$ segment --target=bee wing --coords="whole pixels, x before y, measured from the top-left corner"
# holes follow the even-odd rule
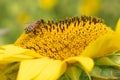
[[[21,26],[25,27],[30,25],[32,23],[25,23]]]
[[[34,24],[36,22],[27,22],[29,23],[24,23],[22,26],[25,28],[29,26]]]
[[[34,24],[32,23],[26,23],[22,25],[25,31],[30,25]]]

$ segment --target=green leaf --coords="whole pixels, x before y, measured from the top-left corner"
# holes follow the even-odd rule
[[[12,62],[14,63],[5,64],[7,65],[0,64],[0,66],[4,66],[2,67],[0,67],[0,80],[16,80],[17,72],[18,72],[19,64],[18,62]]]
[[[80,74],[79,80],[92,80],[90,79],[92,78],[88,77],[88,74],[85,73],[87,72],[82,71],[81,76]],[[89,76],[90,76],[90,75],[89,75]]]
[[[58,80],[91,80],[89,73],[82,70],[83,69],[79,67],[78,64],[74,64],[72,65],[68,65],[68,67],[66,71]]]
[[[116,65],[120,66],[117,64],[109,58],[107,57],[102,57],[97,59],[96,58],[95,63],[96,65],[100,65],[111,66],[118,66]]]
[[[118,51],[113,52],[111,55],[108,55],[109,58],[115,63],[119,65],[120,68],[120,50]]]
[[[120,56],[112,56],[108,57],[115,63],[118,64],[119,68],[120,66]]]
[[[70,77],[65,73],[57,80],[70,80]]]
[[[108,66],[95,66],[93,70],[90,74],[91,76],[97,78],[106,79],[110,80],[111,79],[116,79],[114,80],[118,79],[119,80],[120,78],[120,70],[116,68]]]
[[[117,50],[108,55],[109,56],[110,56],[114,55],[115,57],[115,55],[120,56],[120,50]]]
[[[112,66],[119,67],[120,69],[120,51],[116,50],[118,51],[115,51],[107,56],[94,59],[95,63],[95,65],[99,65]]]
[[[68,66],[66,73],[67,75],[68,73],[68,77],[69,76],[71,80],[79,80],[79,76],[81,75],[82,70],[78,67],[74,65],[69,65],[71,66]]]

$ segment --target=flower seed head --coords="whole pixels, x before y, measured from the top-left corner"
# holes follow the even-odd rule
[[[80,17],[75,17],[59,21],[59,22],[50,21],[41,23],[38,27],[36,27],[30,32],[26,34],[27,33],[23,33],[20,37],[15,43],[15,45],[20,46],[25,48],[34,50],[35,51],[40,54],[40,55],[45,56],[56,59],[65,59],[69,57],[76,56],[80,55],[81,53],[89,44],[90,43],[94,41],[99,37],[103,35],[108,33],[112,33],[113,31],[108,27],[104,24],[102,20],[96,17],[84,16]]]

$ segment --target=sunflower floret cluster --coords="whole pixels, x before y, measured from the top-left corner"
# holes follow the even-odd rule
[[[16,47],[17,46],[23,47],[28,49],[32,49],[38,53],[43,56],[45,56],[56,59],[66,59],[66,58],[80,55],[85,48],[87,46],[93,41],[94,41],[99,37],[106,34],[110,34],[114,32],[113,31],[103,23],[103,20],[96,17],[83,16],[81,17],[75,17],[59,21],[59,22],[50,21],[46,22],[42,20],[35,22],[37,23],[33,24],[37,26],[28,33],[23,33],[23,34],[15,43]],[[28,27],[27,30],[27,32],[29,28],[31,28],[32,27]]]

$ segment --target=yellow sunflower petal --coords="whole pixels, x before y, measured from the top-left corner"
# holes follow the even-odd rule
[[[17,55],[0,55],[0,63],[7,63],[19,61],[30,59],[33,59],[33,57],[21,54]]]
[[[57,1],[58,0],[38,0],[39,2],[39,4],[42,9],[49,10],[51,9],[56,5]]]
[[[76,62],[80,63],[81,67],[86,71],[89,72],[93,69],[94,63],[94,62],[91,58],[82,56],[76,56],[78,57],[73,57],[66,59],[66,62],[71,63],[75,63]]]
[[[119,19],[116,26],[116,32],[120,34],[120,19]]]
[[[36,77],[44,68],[50,64],[53,60],[48,58],[41,58],[41,59],[27,60],[21,62],[18,74],[17,80],[31,80],[35,78],[33,77]]]
[[[44,68],[41,72],[35,79],[36,80],[56,80],[65,72],[66,68],[66,63],[61,61],[62,60],[54,60],[53,62]]]
[[[5,45],[0,47],[0,54],[17,54],[22,53],[26,51],[27,50],[22,48],[12,45],[14,44],[8,44],[10,45]]]
[[[116,34],[107,34],[103,36],[98,38],[97,40],[93,42],[88,46],[86,48],[81,54],[81,55],[90,57],[94,58],[95,57],[99,57],[107,55],[107,54],[112,52],[116,50],[120,50],[120,36]]]
[[[38,54],[34,51],[33,50],[25,49],[21,47],[16,46],[13,44],[8,44],[10,45],[5,45],[0,47],[0,54],[10,55],[19,54],[23,54],[34,57],[42,57],[42,56]]]
[[[14,45],[15,44],[12,44],[8,45],[0,46],[0,61],[4,62],[2,61],[6,62],[4,61],[8,62],[19,61],[28,59],[37,58],[43,57],[41,55],[32,50],[22,48]]]
[[[82,15],[95,15],[100,10],[100,5],[101,5],[100,0],[84,0],[82,1],[82,4],[79,5],[78,7],[78,11],[80,14],[82,14]],[[81,2],[80,3],[81,3]]]
[[[21,61],[22,60],[34,58],[34,57],[22,54],[22,53],[29,52],[31,52],[29,50],[18,47],[15,46],[11,44],[12,45],[7,45],[0,47],[0,63],[10,62],[17,61]]]

